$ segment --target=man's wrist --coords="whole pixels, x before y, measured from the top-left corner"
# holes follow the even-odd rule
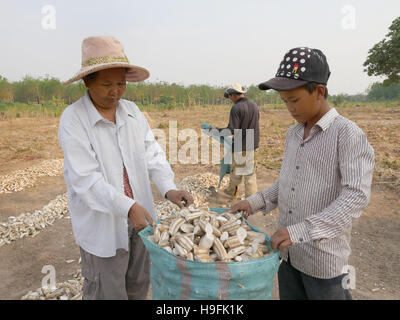
[[[165,193],[165,198],[169,200],[170,200],[168,194],[170,194],[170,192],[173,192],[178,190],[172,189],[168,191]]]
[[[177,188],[173,181],[174,180],[169,180],[171,181],[166,181],[161,184],[163,185],[158,185],[158,188],[161,194],[165,196],[163,197],[167,199],[167,194],[168,192],[173,190],[177,190]]]
[[[113,202],[114,204],[114,208],[113,213],[121,217],[122,217],[126,218],[128,214],[130,209],[136,202],[135,200],[123,194],[117,194],[117,196]]]
[[[259,192],[256,193],[250,196],[245,199],[249,204],[250,207],[252,211],[252,213],[255,213],[265,207],[265,203],[261,193]]]
[[[128,215],[128,217],[132,217],[134,213],[135,208],[137,204],[137,202],[135,202],[131,207],[129,210]]]

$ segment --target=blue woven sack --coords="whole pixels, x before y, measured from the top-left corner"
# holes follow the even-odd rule
[[[152,234],[152,225],[142,230],[139,234],[149,253],[151,261],[151,280],[153,300],[185,300],[189,299],[198,300],[242,300],[246,299],[263,300],[271,299],[274,283],[273,279],[279,267],[279,255],[278,251],[269,254],[264,257],[243,262],[207,262],[193,261],[176,256],[162,248],[146,238]],[[271,251],[270,238],[266,235],[266,243]],[[226,210],[221,208],[210,209],[220,213]],[[246,222],[254,231],[261,232],[247,221]]]

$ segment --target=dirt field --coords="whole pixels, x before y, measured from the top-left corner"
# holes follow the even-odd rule
[[[356,107],[349,109],[338,109],[339,113],[356,122],[366,133],[371,144],[374,148],[376,164],[370,205],[362,216],[353,222],[350,263],[356,270],[356,289],[352,290],[353,299],[400,299],[400,251],[397,246],[400,239],[400,182],[400,108],[370,107]],[[70,220],[66,217],[47,227],[35,237],[26,237],[0,247],[0,273],[2,277],[0,284],[0,299],[18,299],[30,290],[35,290],[40,287],[43,276],[41,272],[43,265],[54,265],[58,282],[69,280],[79,267],[79,251],[73,237]],[[57,139],[58,118],[21,118],[0,121],[0,177],[25,168],[37,165],[46,160],[63,158]],[[258,190],[268,187],[278,175],[283,152],[285,134],[288,126],[295,122],[285,109],[270,110],[261,111],[261,134],[260,151],[258,157]],[[40,209],[50,201],[67,190],[62,176],[38,178],[35,186],[19,192],[7,193],[0,193],[0,223],[6,221],[9,217]],[[192,111],[151,112],[147,114],[152,128],[163,128],[167,133],[168,121],[173,120],[178,121],[178,129],[193,128],[198,132],[202,122],[207,122],[219,127],[226,126],[229,114],[229,108],[211,108]],[[172,166],[176,175],[176,181],[193,174],[206,172],[219,173],[219,165],[189,165],[177,164]],[[276,210],[265,217],[259,214],[250,217],[249,221],[270,235],[275,231],[278,212]],[[159,192],[154,188],[155,201],[161,200]],[[273,299],[279,299],[276,285],[273,294]],[[66,260],[75,260],[69,264]]]

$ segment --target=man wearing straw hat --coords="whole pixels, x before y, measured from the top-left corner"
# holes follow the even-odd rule
[[[233,135],[234,139],[232,143],[232,156],[230,168],[230,181],[228,187],[224,191],[225,194],[235,199],[240,197],[240,193],[239,187],[243,179],[246,198],[257,192],[256,163],[256,153],[259,146],[259,109],[256,103],[252,102],[243,95],[248,91],[240,83],[234,83],[224,93],[224,97],[230,99],[234,104],[230,111],[228,127],[224,128],[217,128],[203,125],[203,129],[217,129],[220,136],[229,136]]]
[[[87,88],[85,96],[66,108],[61,117],[58,134],[61,147],[64,153],[64,175],[68,192],[68,203],[74,235],[81,252],[83,284],[83,299],[145,299],[149,288],[150,260],[143,243],[137,233],[156,219],[150,180],[155,183],[162,195],[180,207],[193,203],[193,199],[187,191],[177,190],[174,181],[174,175],[162,149],[157,142],[146,119],[134,102],[121,99],[126,89],[126,82],[142,82],[150,76],[146,69],[129,64],[122,45],[116,38],[103,36],[86,38],[82,44],[82,69],[72,78],[63,84],[69,84],[82,78]]]

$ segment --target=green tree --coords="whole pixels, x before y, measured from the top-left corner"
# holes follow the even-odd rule
[[[370,76],[385,76],[388,78],[384,81],[384,85],[388,85],[400,81],[400,16],[394,20],[389,28],[389,32],[382,41],[374,45],[374,47],[369,50],[367,59],[363,65],[365,67],[364,71]]]
[[[14,99],[14,93],[13,86],[9,83],[7,79],[0,76],[0,101],[13,101]]]
[[[41,98],[47,101],[53,100],[53,98],[61,98],[63,89],[62,85],[58,79],[54,78],[49,78],[47,75],[46,78],[42,79],[39,82],[39,90]]]
[[[336,95],[332,96],[332,101],[335,107],[338,107],[342,105],[344,101],[345,97],[343,94],[338,94],[340,95]]]
[[[64,89],[63,90],[62,97],[65,103],[69,105],[80,99],[85,93],[86,90],[84,85],[81,83],[74,83],[62,88]]]
[[[13,84],[15,92],[14,95],[14,100],[18,102],[28,103],[29,102],[35,102],[39,103],[41,102],[41,98],[39,88],[39,84],[40,80],[39,79],[35,79],[29,76],[27,76],[21,81]]]
[[[390,101],[397,100],[400,94],[400,84],[393,83],[389,86],[385,86],[381,83],[377,82],[373,84],[372,84],[368,90],[368,95],[367,93],[368,100],[373,101]]]

